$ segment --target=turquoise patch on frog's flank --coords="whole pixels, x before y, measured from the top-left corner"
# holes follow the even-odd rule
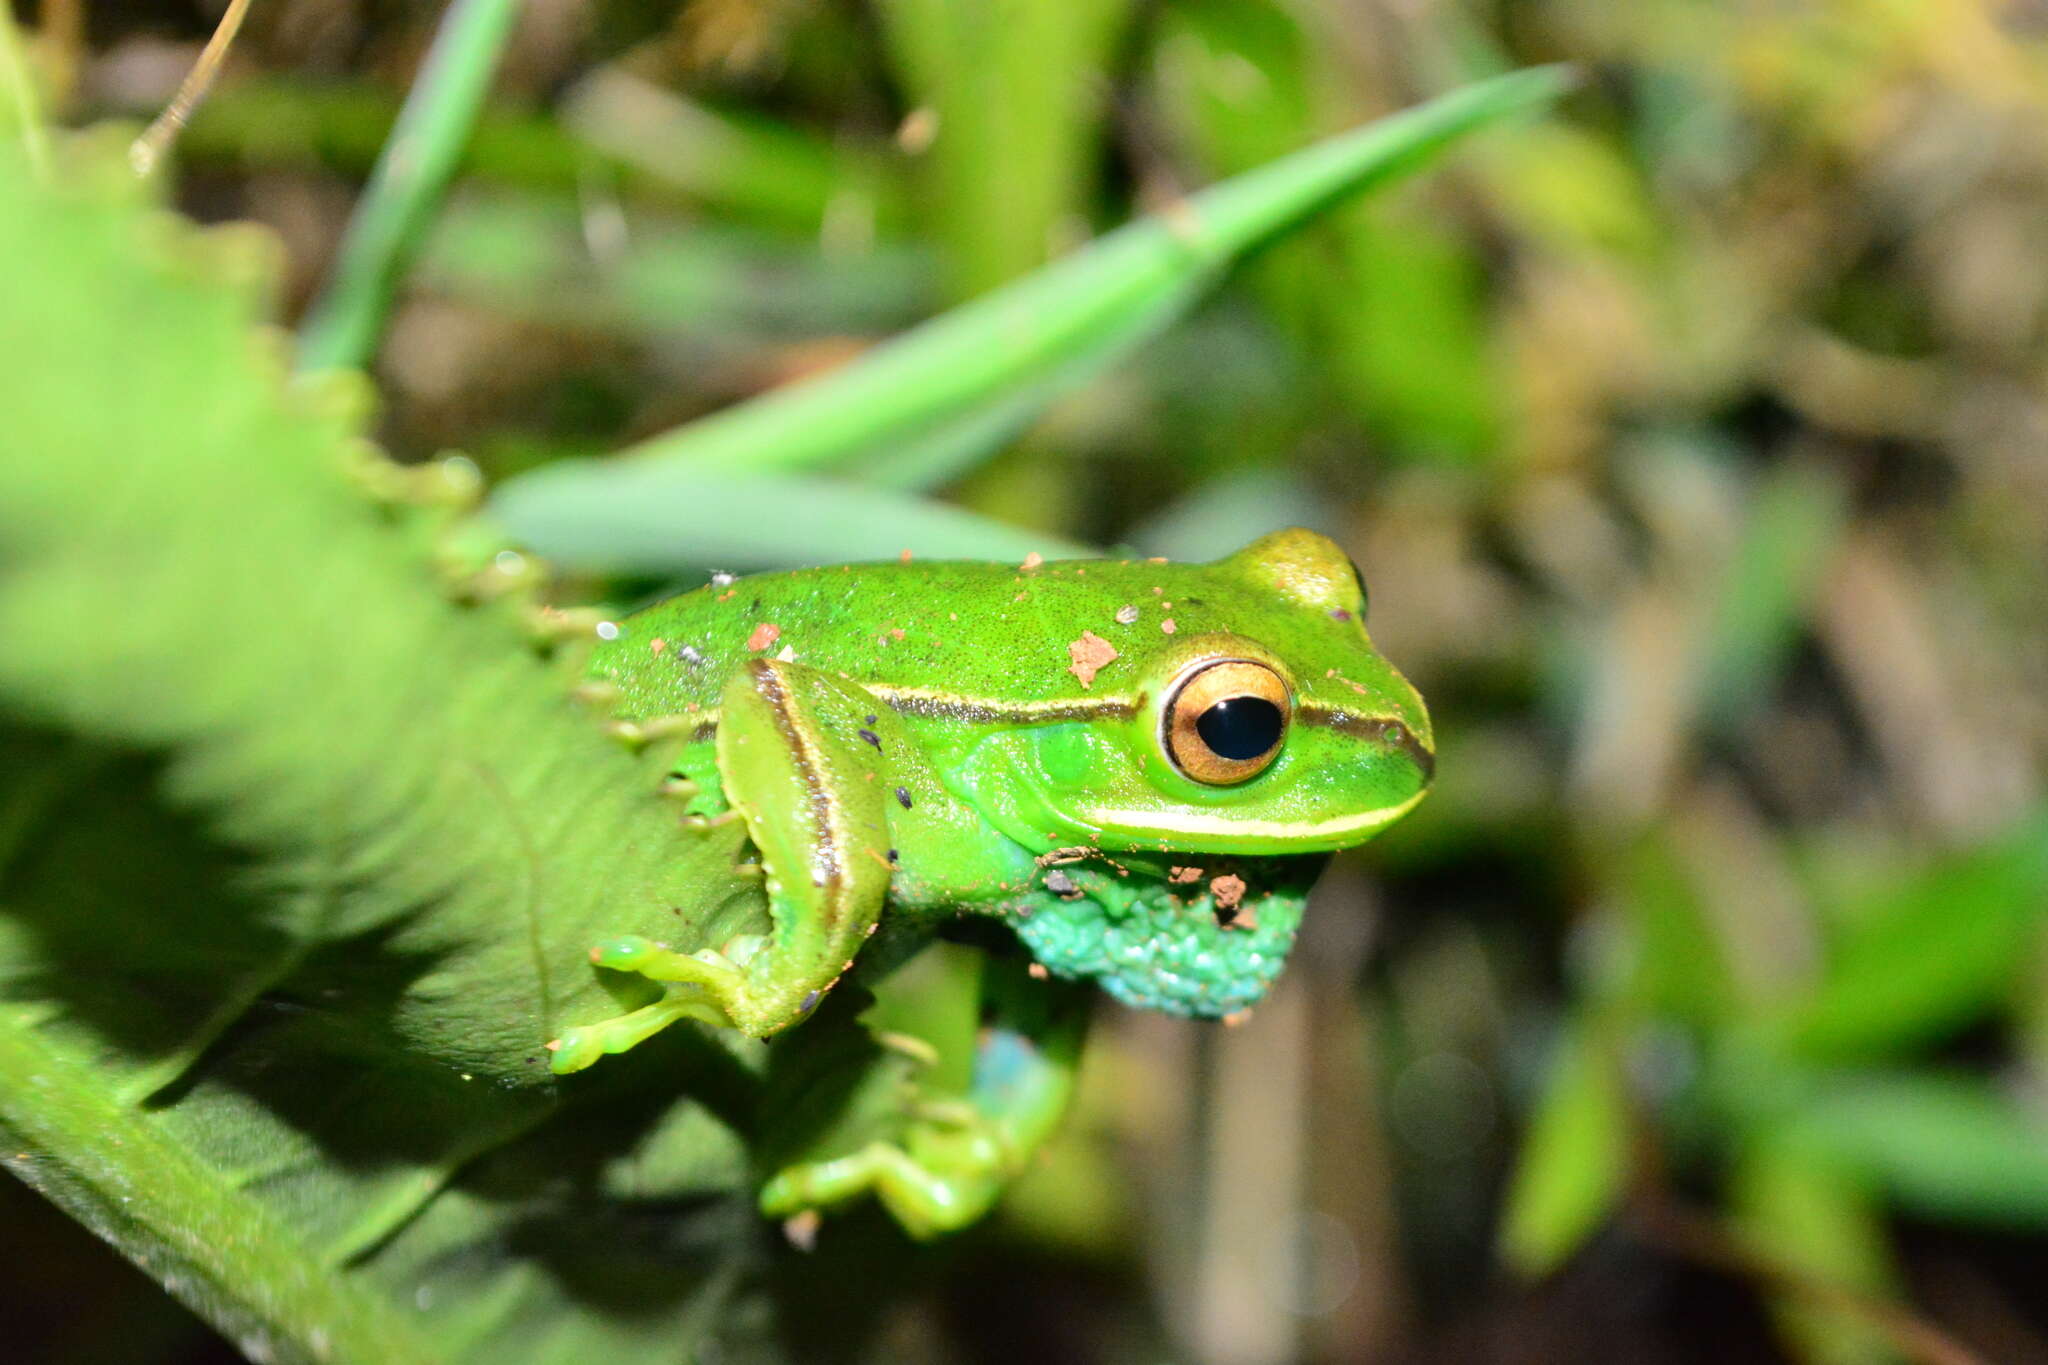
[[[1283,967],[1302,918],[1306,895],[1293,889],[1246,897],[1242,908],[1253,927],[1223,928],[1217,920],[1208,894],[1177,901],[1165,887],[1152,887],[1127,896],[1104,898],[1127,902],[1113,908],[1091,896],[1065,901],[1049,898],[1013,925],[1038,962],[1060,978],[1092,978],[1124,1005],[1182,1016],[1219,1017],[1251,1007],[1262,998]]]

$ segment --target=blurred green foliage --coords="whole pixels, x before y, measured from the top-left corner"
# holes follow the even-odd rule
[[[1521,65],[1568,59],[1587,79],[1557,115],[1475,141],[1446,174],[1338,211],[1252,261],[1171,329],[1135,328],[1028,399],[855,464],[860,526],[922,551],[983,532],[1003,555],[1041,538],[1201,557],[1286,520],[1334,533],[1365,569],[1376,641],[1430,697],[1443,749],[1439,789],[1412,819],[1333,874],[1287,988],[1249,1028],[1216,1037],[1121,1017],[1105,1032],[1070,1139],[992,1228],[918,1267],[881,1337],[896,1359],[1612,1359],[2007,1360],[2048,1354],[2038,1269],[2048,1246],[2048,826],[2048,255],[2048,36],[2031,7],[1988,0],[1460,4],[1253,0],[799,3],[795,0],[606,0],[525,14],[448,198],[438,200],[375,359],[385,444],[409,459],[460,446],[510,495],[759,396],[888,364],[882,341],[1130,219],[1416,99]],[[258,6],[221,86],[188,128],[167,188],[191,214],[262,220],[281,235],[294,317],[334,279],[334,250],[439,17],[427,7]],[[567,599],[635,600],[711,571],[807,559],[818,529],[683,490],[638,530],[590,493]],[[86,18],[71,0],[23,6],[46,104],[72,125],[157,111],[205,33],[192,11],[148,2]]]

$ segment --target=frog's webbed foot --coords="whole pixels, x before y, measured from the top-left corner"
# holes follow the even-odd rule
[[[552,1071],[563,1075],[589,1066],[602,1055],[626,1051],[679,1019],[694,1019],[714,1027],[758,1029],[761,1013],[750,994],[744,966],[721,951],[707,949],[686,955],[639,936],[624,936],[601,943],[589,951],[592,963],[612,970],[634,973],[669,986],[665,998],[623,1016],[568,1030],[549,1044]]]
[[[966,1227],[988,1211],[1021,1164],[1021,1154],[1012,1149],[1004,1122],[978,1113],[969,1105],[920,1106],[896,1140],[875,1140],[847,1156],[790,1165],[768,1181],[760,1194],[760,1208],[771,1217],[786,1217],[838,1205],[872,1192],[902,1227],[914,1237],[926,1239]]]

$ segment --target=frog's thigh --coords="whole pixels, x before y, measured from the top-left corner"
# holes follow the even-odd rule
[[[770,1033],[799,1019],[846,969],[877,922],[889,884],[887,791],[878,750],[859,739],[867,715],[875,713],[876,701],[851,684],[796,664],[757,658],[735,675],[725,688],[716,744],[727,799],[742,815],[763,861],[774,929],[767,945],[745,963],[744,1019],[734,1016],[741,1028],[759,1034]]]

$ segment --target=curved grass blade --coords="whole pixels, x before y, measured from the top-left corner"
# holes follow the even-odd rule
[[[798,563],[823,564],[889,559],[907,551],[919,557],[1020,559],[1034,551],[1050,558],[1090,557],[1096,550],[1044,533],[1006,525],[957,507],[920,496],[830,479],[630,467],[593,478],[587,461],[552,464],[506,485],[492,512],[534,550],[555,562],[587,570],[665,577],[708,566],[746,572]]]
[[[1324,142],[1197,194],[1172,212],[1134,222],[1039,272],[931,321],[841,369],[780,390],[632,447],[613,462],[582,467],[577,475],[592,484],[645,494],[649,469],[784,472],[842,466],[898,487],[928,487],[956,475],[996,449],[1061,393],[1076,387],[1180,315],[1235,260],[1338,200],[1414,172],[1465,132],[1540,106],[1567,88],[1568,74],[1561,68],[1537,68],[1482,82]],[[526,530],[507,508],[530,509],[515,479],[500,489],[496,509],[516,533]],[[979,425],[977,442],[956,439],[962,425]],[[1016,401],[1027,390],[1037,402]],[[997,407],[1006,420],[988,420]]]
[[[396,282],[408,264],[430,213],[448,184],[480,110],[500,54],[520,10],[519,0],[453,0],[347,231],[332,279],[305,327],[298,361],[303,371],[362,367],[374,351]]]

